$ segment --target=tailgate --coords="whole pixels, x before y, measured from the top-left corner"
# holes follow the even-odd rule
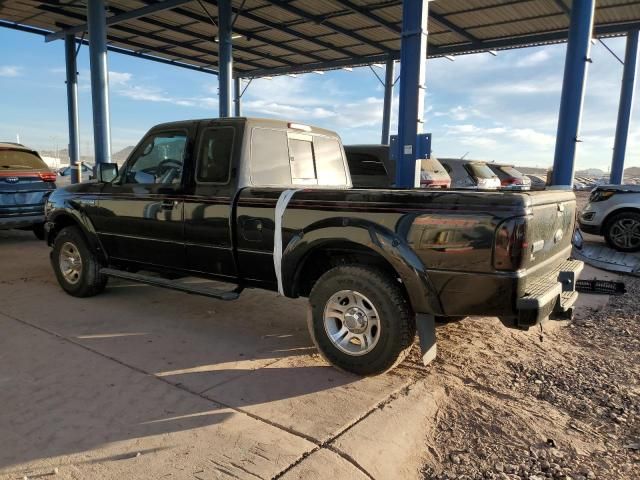
[[[574,193],[570,191],[548,190],[544,191],[533,191],[527,194],[530,199],[530,214],[527,221],[525,238],[528,245],[528,253],[523,260],[523,267],[527,269],[537,266],[536,273],[542,274],[546,272],[545,263],[554,264],[558,261],[564,260],[569,256],[570,252],[564,258],[551,261],[556,256],[571,246],[576,214],[576,202]]]
[[[55,183],[51,182],[45,182],[36,177],[23,175],[9,176],[0,176],[0,216],[5,217],[20,215],[27,215],[42,214],[44,206],[45,194],[55,189]]]

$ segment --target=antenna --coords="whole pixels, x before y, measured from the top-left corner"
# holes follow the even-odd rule
[[[469,152],[468,150],[465,154],[460,157],[461,160],[465,159],[465,158],[469,153]]]

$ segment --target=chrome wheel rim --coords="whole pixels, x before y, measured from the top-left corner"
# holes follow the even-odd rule
[[[356,291],[350,290],[341,290],[330,297],[326,304],[324,311],[324,326],[326,334],[334,346],[344,353],[353,356],[358,356],[366,354],[372,351],[378,343],[381,332],[381,326],[378,313],[372,302],[364,295]]]
[[[69,284],[75,284],[79,282],[82,271],[82,259],[79,251],[73,243],[69,242],[65,242],[60,249],[59,260],[59,266],[63,277]]]
[[[640,246],[640,223],[638,220],[631,218],[623,218],[616,221],[612,226],[610,230],[610,238],[615,245],[622,248],[634,248]]]

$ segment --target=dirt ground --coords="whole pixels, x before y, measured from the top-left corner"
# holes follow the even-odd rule
[[[443,326],[438,331],[439,358],[433,367],[434,379],[444,387],[446,394],[439,405],[434,425],[426,440],[427,457],[422,473],[425,479],[605,479],[640,479],[640,329],[638,303],[640,292],[640,279],[625,277],[628,293],[620,297],[611,297],[608,305],[581,308],[574,323],[566,325],[553,324],[527,332],[505,331],[497,321],[473,318]]]
[[[581,295],[576,321],[571,324],[549,323],[527,332],[505,329],[497,319],[476,317],[437,326],[438,358],[430,367],[421,365],[417,347],[403,364],[390,374],[364,379],[341,373],[327,366],[313,349],[304,324],[305,304],[260,291],[248,291],[235,303],[220,302],[114,280],[104,294],[90,299],[74,299],[62,293],[51,272],[47,247],[27,232],[0,232],[0,478],[131,479],[353,479],[625,479],[640,479],[640,374],[639,279],[624,278],[629,293],[621,297]],[[608,276],[603,272],[586,269],[585,278]]]

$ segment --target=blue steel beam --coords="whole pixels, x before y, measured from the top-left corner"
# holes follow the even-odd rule
[[[638,55],[639,32],[636,30],[628,33],[625,53],[624,66],[619,106],[610,178],[610,184],[623,184],[624,163],[631,117],[636,79]]]
[[[108,70],[107,62],[106,24],[105,5],[104,0],[88,0],[87,9],[87,17],[88,21],[90,66],[94,137],[94,151],[96,165],[103,162],[108,164],[111,160],[111,146],[109,100]]]
[[[590,61],[590,53],[595,5],[595,0],[582,0],[572,2],[569,32],[558,124],[552,178],[552,185],[570,188],[573,182],[574,168],[577,143],[579,139],[579,134],[585,86],[587,77],[587,66]]]
[[[232,106],[232,87],[233,65],[232,40],[232,24],[233,16],[231,0],[218,0],[218,18],[219,66],[219,73],[218,77],[219,83],[219,117],[227,117],[231,116]]]
[[[156,62],[196,71],[197,71],[209,74],[217,75],[217,71],[205,67],[201,67],[181,62],[158,57],[137,51],[128,50],[120,47],[108,46],[107,49],[112,52]],[[50,31],[38,28],[10,22],[4,20],[0,20],[0,29],[2,27],[18,31],[46,36]],[[89,45],[89,40],[76,39],[76,43],[80,44]]]
[[[234,77],[234,99],[235,117],[241,117],[242,110],[241,109],[241,99],[242,95],[241,84],[241,77]]]
[[[382,121],[381,144],[389,144],[390,126],[392,102],[394,81],[394,60],[390,57],[386,63],[384,90],[383,117]]]
[[[67,104],[68,108],[68,125],[69,137],[68,150],[71,168],[71,184],[79,183],[80,176],[77,167],[80,155],[79,148],[78,117],[78,86],[77,75],[76,52],[76,44],[74,34],[65,35],[65,53],[66,75]]]
[[[400,188],[415,188],[419,182],[417,157],[418,147],[418,136],[423,130],[424,99],[427,47],[428,0],[403,0],[403,15],[401,49],[401,59],[398,140],[399,144],[398,161],[396,167],[396,186]]]

